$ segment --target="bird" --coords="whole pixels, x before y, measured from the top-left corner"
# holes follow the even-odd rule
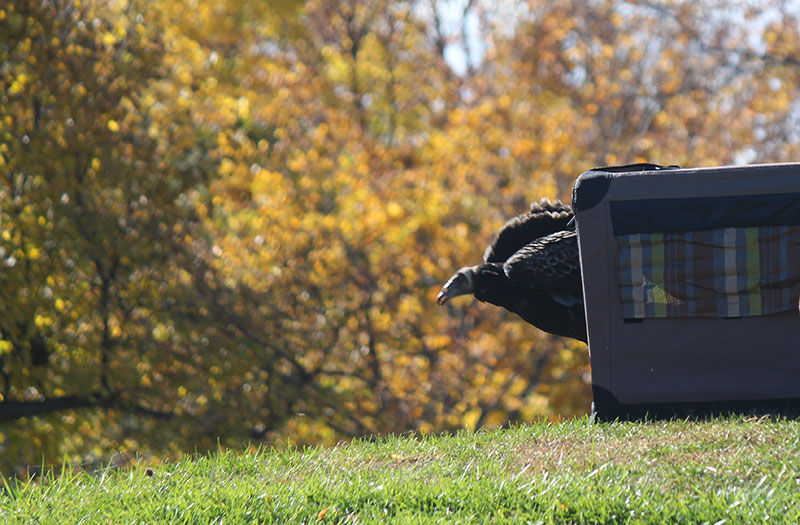
[[[479,300],[503,307],[545,332],[586,342],[587,338],[577,238],[572,208],[558,200],[552,202],[545,197],[531,205],[529,211],[507,221],[484,252],[484,263],[460,268],[443,286],[437,297],[440,306],[455,297],[470,294]]]

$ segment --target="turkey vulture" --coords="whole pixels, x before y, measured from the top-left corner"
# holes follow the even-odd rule
[[[553,203],[544,197],[540,202],[531,204],[530,211],[510,220],[502,227],[493,243],[485,250],[484,263],[459,269],[443,287],[437,298],[438,304],[443,304],[453,297],[472,294],[478,299],[508,309],[543,331],[583,341],[587,341],[577,240],[572,221],[574,216],[571,207],[557,200]]]

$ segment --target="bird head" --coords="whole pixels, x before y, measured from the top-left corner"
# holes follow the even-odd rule
[[[443,286],[437,297],[438,304],[443,305],[450,299],[457,296],[466,295],[474,293],[474,278],[476,267],[464,267],[457,271]]]

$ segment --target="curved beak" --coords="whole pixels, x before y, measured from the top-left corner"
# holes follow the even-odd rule
[[[473,281],[473,275],[474,269],[471,267],[465,267],[456,272],[445,284],[437,296],[437,304],[442,305],[452,298],[458,296],[471,294],[474,292]]]

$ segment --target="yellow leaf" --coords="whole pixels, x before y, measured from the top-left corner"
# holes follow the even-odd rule
[[[397,203],[391,200],[387,205],[387,212],[391,218],[395,219],[403,215],[403,208]]]
[[[108,121],[107,126],[107,127],[110,131],[115,133],[119,131],[120,127],[117,121],[113,119],[112,119]]]
[[[8,94],[12,95],[16,95],[20,93],[24,90],[28,78],[26,74],[22,73],[15,78],[8,90]]]
[[[34,324],[39,328],[43,328],[51,326],[53,324],[53,320],[50,317],[37,314],[34,318]]]

